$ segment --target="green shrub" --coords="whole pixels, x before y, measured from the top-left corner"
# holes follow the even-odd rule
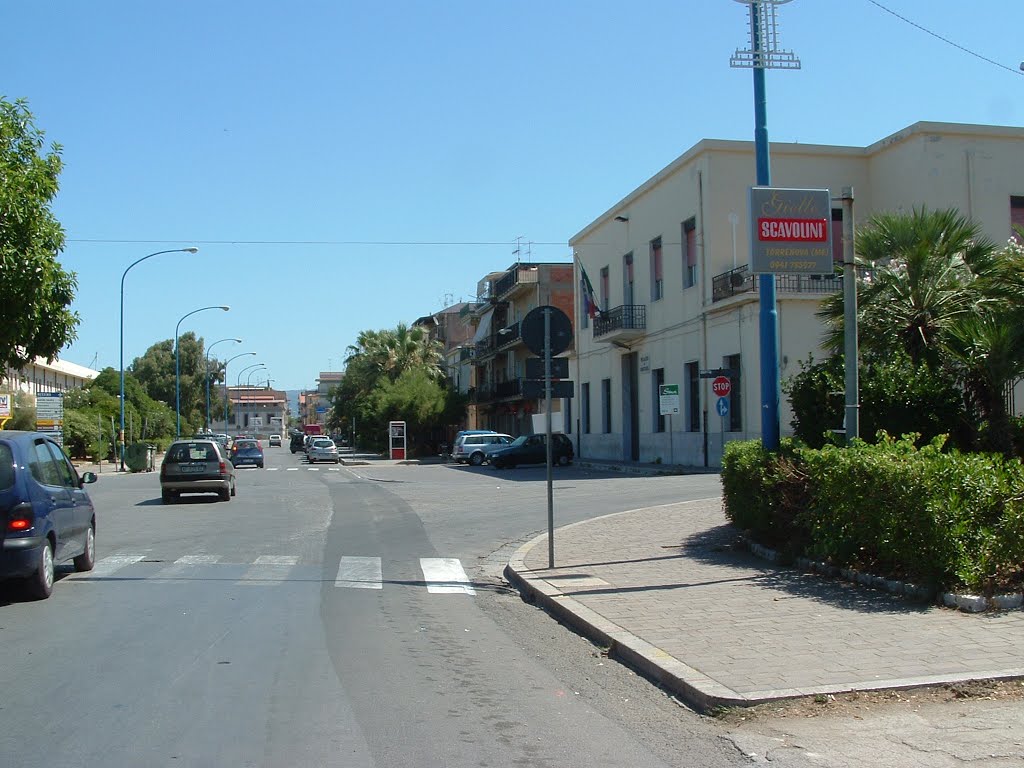
[[[727,444],[722,474],[726,513],[731,521],[762,543],[845,567],[852,567],[940,588],[964,588],[988,592],[1019,587],[1024,580],[1024,468],[1018,460],[1005,461],[1000,455],[945,451],[943,436],[917,448],[917,433],[896,439],[879,432],[876,445],[857,440],[848,449],[829,445],[817,450],[785,442],[778,453],[765,452],[759,441]]]

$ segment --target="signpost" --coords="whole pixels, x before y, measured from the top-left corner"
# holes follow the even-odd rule
[[[725,376],[717,376],[712,383],[712,392],[720,398],[726,398],[731,392],[731,380]]]
[[[49,433],[53,440],[63,446],[63,418],[64,412],[62,392],[42,392],[36,394],[36,427],[37,431]]]
[[[834,271],[832,251],[831,206],[830,192],[826,189],[790,189],[761,186],[749,188],[751,239],[751,271],[755,273],[788,274],[830,274]]]
[[[11,408],[11,394],[0,394],[0,418],[9,417],[12,415]]]
[[[573,336],[571,319],[561,310],[549,305],[542,305],[530,311],[521,321],[520,330],[523,342],[531,351],[543,358],[543,381],[546,404],[545,421],[546,460],[549,568],[554,568],[554,537],[552,447],[552,399],[555,395],[553,384],[555,378],[553,357],[565,351],[572,344]],[[568,372],[568,360],[564,362],[566,376]],[[570,397],[572,383],[568,382]]]
[[[672,384],[670,385],[659,385],[659,414],[663,416],[668,416],[669,420],[669,432],[670,463],[674,465],[674,445],[672,423],[672,417],[680,412],[679,384]]]

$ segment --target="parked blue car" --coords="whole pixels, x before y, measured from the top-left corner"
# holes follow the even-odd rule
[[[94,472],[84,472],[81,478],[60,447],[44,434],[7,430],[0,433],[0,579],[23,578],[25,591],[31,597],[44,600],[52,593],[55,565],[72,560],[77,571],[91,571],[94,565],[96,554],[96,511],[83,485],[97,481]]]

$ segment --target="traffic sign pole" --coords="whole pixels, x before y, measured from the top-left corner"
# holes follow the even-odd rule
[[[549,568],[554,569],[553,491],[552,411],[551,353],[551,307],[544,308],[544,351],[546,414],[546,465],[547,487],[548,539]]]

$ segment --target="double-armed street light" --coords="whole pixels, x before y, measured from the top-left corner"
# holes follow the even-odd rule
[[[119,360],[120,374],[120,430],[119,434],[120,452],[120,467],[124,469],[124,442],[123,438],[125,426],[125,390],[124,349],[124,282],[129,271],[135,266],[143,261],[158,255],[178,252],[194,254],[200,250],[194,246],[185,248],[162,250],[147,255],[133,262],[124,270],[120,283],[120,356]]]
[[[242,340],[237,338],[225,338],[212,343],[207,347],[206,354],[206,429],[212,429],[211,399],[210,392],[210,371],[209,367],[210,355],[210,350],[219,343],[230,341],[241,344]],[[225,371],[225,385],[226,383],[226,369]]]
[[[234,360],[246,356],[255,356],[256,352],[245,352],[236,355],[227,360],[224,365],[224,397],[223,401],[224,421],[224,430],[226,434],[228,430],[228,382],[227,371],[229,364]]]
[[[196,309],[182,316],[176,325],[174,346],[175,352],[176,405],[176,438],[180,438],[180,352],[178,343],[180,326],[184,319],[190,316],[203,311],[218,309],[224,311],[229,311],[230,307],[225,305],[213,305]]]

